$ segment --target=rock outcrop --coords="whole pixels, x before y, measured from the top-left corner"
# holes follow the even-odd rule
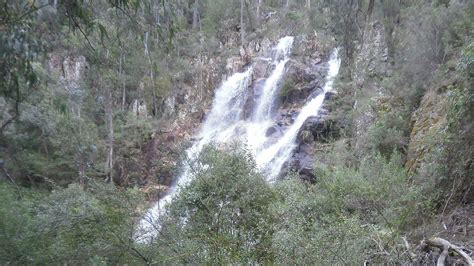
[[[89,67],[85,57],[83,55],[73,54],[69,54],[65,55],[57,52],[49,54],[48,69],[50,73],[57,76],[59,85],[62,85],[68,97],[70,109],[75,114],[80,117],[81,113],[81,108],[85,95],[84,86],[82,86],[86,72]]]
[[[185,143],[191,141],[193,135],[205,118],[212,104],[214,91],[222,80],[237,72],[241,72],[248,67],[250,61],[253,67],[251,86],[253,90],[248,90],[242,114],[246,120],[255,107],[255,101],[260,95],[265,82],[274,67],[271,62],[274,51],[270,48],[276,44],[276,40],[266,38],[252,40],[244,46],[232,47],[232,37],[229,42],[223,41],[220,46],[223,50],[231,48],[236,51],[230,57],[223,54],[204,55],[192,61],[190,76],[188,80],[176,82],[171,94],[164,99],[163,108],[164,118],[169,121],[166,129],[176,142]],[[322,93],[322,89],[327,72],[327,66],[326,62],[329,57],[330,44],[321,44],[321,40],[315,35],[296,38],[291,56],[285,67],[285,78],[281,81],[280,90],[275,112],[275,123],[268,128],[266,133],[269,138],[268,142],[276,141],[282,134],[294,121],[303,105],[309,100]],[[333,134],[332,120],[327,118],[327,110],[307,120],[298,135],[298,146],[292,159],[287,164],[286,171],[297,171],[303,179],[314,181],[315,177],[313,173],[314,161],[314,150],[313,145],[315,141],[324,141]],[[326,98],[330,99],[330,93]]]
[[[406,168],[412,172],[413,172],[420,167],[424,167],[425,156],[429,154],[441,144],[442,142],[436,139],[445,129],[447,125],[447,119],[448,101],[447,92],[440,93],[434,90],[425,93],[418,109],[412,114],[412,122],[413,126],[411,131],[406,164]]]
[[[367,147],[365,147],[367,135],[367,129],[376,121],[377,115],[377,111],[372,108],[371,103],[376,102],[378,97],[383,97],[387,95],[386,90],[381,83],[382,78],[389,75],[388,48],[385,38],[385,30],[382,22],[373,22],[365,34],[364,40],[358,50],[358,54],[355,60],[352,75],[355,85],[354,91],[353,91],[355,102],[353,107],[354,111],[353,122],[354,128],[353,132],[355,141],[354,145],[356,151],[363,153]],[[361,99],[370,99],[370,101],[361,101]]]

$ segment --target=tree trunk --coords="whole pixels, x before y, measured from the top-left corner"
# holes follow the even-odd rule
[[[106,169],[107,181],[109,182],[113,182],[113,164],[114,144],[114,140],[113,117],[113,99],[112,90],[110,87],[106,93],[106,109],[105,111],[107,128],[108,136],[107,145],[108,147],[106,165]]]
[[[157,103],[155,87],[154,78],[153,64],[151,55],[148,48],[148,32],[146,32],[145,35],[145,39],[144,43],[145,49],[145,53],[147,56],[149,63],[149,73],[151,85],[152,95],[152,115],[155,116],[157,115]]]
[[[124,73],[123,67],[124,55],[123,48],[121,48],[120,62],[119,67],[119,72],[122,83],[122,101],[121,110],[123,111],[125,110],[126,98],[126,91]]]
[[[374,7],[375,1],[376,0],[370,0],[367,12],[367,22],[371,21],[370,20],[371,15]]]
[[[250,29],[253,31],[255,29],[254,16],[253,12],[251,11],[249,3],[246,1],[248,0],[244,0],[246,10],[248,19],[250,25]]]
[[[193,6],[193,15],[192,28],[195,30],[199,28],[200,31],[200,22],[199,5],[199,0],[195,0]]]
[[[456,245],[452,244],[446,240],[438,237],[434,237],[429,239],[422,242],[423,243],[427,245],[439,248],[443,251],[442,252],[438,259],[437,264],[439,266],[444,266],[445,264],[446,257],[449,255],[449,251],[453,251],[463,258],[466,263],[470,266],[474,266],[474,260],[460,247]]]
[[[201,101],[203,98],[203,73],[204,63],[204,59],[202,54],[200,54],[199,59],[199,68],[200,72],[199,79],[200,97]]]
[[[4,166],[4,162],[2,161],[0,161],[0,170],[2,170],[5,176],[15,187],[18,193],[18,197],[21,198],[22,198],[22,194],[20,189],[18,185],[16,183],[14,179],[7,171]],[[32,184],[33,186],[33,183]]]
[[[240,0],[241,5],[240,16],[240,31],[241,43],[243,46],[245,39],[245,35],[244,18],[244,4],[245,6],[244,0]]]
[[[160,25],[160,14],[159,5],[160,4],[157,3],[153,4],[153,13],[155,14],[153,14],[155,18],[155,21],[156,25]],[[156,2],[158,2],[157,0]]]
[[[85,168],[86,168],[83,162],[80,162],[78,171],[79,177],[79,182],[82,188],[83,186],[84,188],[85,182]]]
[[[256,7],[256,20],[257,26],[260,26],[261,20],[260,12],[262,0],[257,0]]]

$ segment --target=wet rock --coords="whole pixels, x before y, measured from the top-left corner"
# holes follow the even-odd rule
[[[231,75],[237,72],[241,71],[244,65],[244,62],[241,57],[229,57],[231,58],[227,59],[226,70],[229,75]]]
[[[323,89],[320,87],[313,87],[311,92],[307,98],[310,99],[312,99],[318,96],[323,93],[324,93]]]
[[[304,86],[296,85],[293,89],[289,90],[286,96],[282,98],[282,102],[285,106],[292,105],[296,104],[301,106],[305,104],[308,100],[313,98],[322,93],[322,89],[319,85],[319,81],[315,80],[315,81],[308,84]]]
[[[278,114],[275,118],[276,123],[281,127],[282,126],[288,126],[292,124],[296,118],[298,114],[299,111],[294,109],[287,108],[283,108],[279,110],[278,109]]]
[[[324,101],[329,101],[333,99],[337,93],[332,91],[330,91],[326,93]]]
[[[255,99],[261,96],[262,92],[266,79],[264,78],[260,78],[253,82],[253,88],[254,88],[252,92]]]
[[[245,101],[243,105],[243,118],[246,119],[250,117],[251,116],[254,109],[255,108],[257,99],[261,96],[262,91],[265,81],[264,77],[256,80],[253,83],[253,90],[249,90],[247,93]]]
[[[265,136],[266,134],[266,137],[269,137],[276,134],[281,135],[281,128],[277,125],[270,127],[266,130]]]
[[[312,168],[302,168],[298,173],[301,179],[307,181],[312,182],[310,183],[315,183],[316,181],[316,176],[314,173],[314,169]]]
[[[314,141],[322,142],[326,142],[330,137],[337,137],[338,133],[335,127],[335,122],[331,119],[327,118],[328,111],[323,109],[322,108],[319,115],[310,117],[305,121],[298,135],[298,141],[308,143],[308,136],[307,132],[310,132],[312,136]]]
[[[307,130],[302,130],[299,135],[299,137],[300,141],[304,143],[308,143],[310,144],[314,142],[314,138],[311,132]]]
[[[293,78],[296,82],[302,82],[303,80],[304,75],[305,71],[305,65],[295,60],[291,60],[286,63],[286,75]]]
[[[311,64],[316,65],[321,63],[322,62],[322,58],[318,56],[319,57],[313,58],[311,60]]]
[[[298,146],[293,155],[288,166],[289,170],[298,173],[301,179],[312,182],[316,182],[316,177],[314,173],[314,164],[315,162],[313,158],[314,156],[314,152],[312,146],[304,143]]]
[[[321,119],[326,119],[327,121],[327,117],[329,114],[329,110],[324,107],[324,103],[323,106],[320,110],[318,114],[319,117],[321,117]]]
[[[326,75],[328,70],[326,64],[316,64],[305,68],[303,74],[303,80],[307,82],[311,82],[315,80],[320,80],[322,81]]]
[[[288,63],[287,69],[287,79],[283,86],[281,96],[281,101],[283,106],[287,106],[295,104],[302,106],[309,99],[313,98],[322,93],[322,87],[324,84],[324,80],[327,73],[327,64],[323,64],[309,67],[293,60]]]
[[[270,65],[271,60],[268,58],[261,57],[256,59],[253,65],[253,75],[254,79],[258,79],[266,77],[269,71],[271,66]]]

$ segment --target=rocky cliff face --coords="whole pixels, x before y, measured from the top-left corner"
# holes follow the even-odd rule
[[[254,90],[250,91],[245,104],[244,116],[249,116],[255,105],[254,101],[258,96],[265,80],[270,74],[272,70],[268,61],[270,50],[277,41],[265,38],[261,40],[255,40],[240,48],[237,55],[226,59],[220,56],[208,59],[208,64],[204,64],[204,69],[197,68],[188,83],[184,84],[165,100],[165,106],[169,128],[166,134],[166,138],[179,142],[185,143],[191,140],[193,135],[199,128],[211,106],[213,97],[213,92],[222,80],[236,72],[242,72],[252,61],[253,71],[251,83]],[[327,61],[332,47],[322,42],[317,36],[301,36],[296,39],[290,61],[286,64],[286,73],[281,85],[276,113],[276,122],[274,126],[269,128],[267,134],[277,138],[282,131],[291,124],[299,112],[300,108],[310,99],[322,92],[322,88],[327,71]],[[296,149],[297,153],[288,165],[285,170],[295,170],[307,179],[315,179],[312,170],[314,165],[312,148],[303,144],[307,142],[312,143],[311,139],[322,139],[324,135],[329,134],[330,128],[323,118],[327,115],[328,111],[322,111],[318,117],[311,117],[303,128],[304,132],[299,134],[301,136],[308,135],[299,141],[303,146]]]
[[[81,113],[81,108],[85,95],[84,87],[82,85],[86,72],[89,66],[84,56],[72,53],[68,54],[63,54],[59,52],[49,54],[48,70],[52,75],[58,78],[58,83],[63,91],[67,94],[72,113],[80,117]]]
[[[388,49],[385,37],[385,31],[381,22],[375,22],[370,25],[362,43],[358,49],[357,55],[355,59],[352,74],[352,78],[354,82],[353,93],[355,99],[353,108],[354,114],[352,123],[354,127],[353,130],[355,150],[362,152],[366,150],[367,129],[376,121],[377,115],[377,108],[373,108],[382,98],[387,97],[387,93],[381,82],[383,78],[389,75],[388,54]]]
[[[384,26],[379,22],[372,22],[368,28],[363,41],[356,50],[356,57],[350,68],[353,82],[350,91],[338,91],[336,86],[336,93],[331,93],[326,96],[324,107],[318,116],[311,117],[305,122],[298,135],[298,145],[293,156],[287,165],[287,169],[295,171],[305,180],[316,181],[314,167],[326,163],[323,155],[324,151],[331,148],[325,144],[341,137],[341,129],[346,126],[340,123],[344,120],[352,119],[353,148],[362,154],[368,147],[367,143],[368,133],[367,129],[376,122],[382,112],[396,102],[385,89],[382,83],[383,78],[391,75],[388,59],[388,48],[386,44]],[[281,110],[283,123],[294,116],[298,111],[301,103],[301,99],[305,99],[312,94],[317,95],[324,84],[325,68],[324,59],[325,50],[316,43],[309,44],[303,54],[305,59],[291,63],[289,73],[293,73],[288,80],[297,84],[284,84],[282,90],[284,94],[282,98],[283,103]],[[353,103],[351,114],[332,109],[332,100],[348,96]],[[287,90],[286,86],[292,88]]]
[[[412,122],[413,126],[410,136],[410,141],[408,147],[408,155],[406,166],[409,170],[413,172],[420,167],[427,167],[424,164],[425,160],[425,156],[429,154],[441,143],[436,141],[437,137],[446,129],[447,123],[448,99],[447,92],[440,92],[433,90],[424,95],[419,108],[412,114]]]
[[[253,67],[252,85],[256,88],[248,98],[244,115],[250,114],[254,104],[253,99],[259,96],[259,89],[272,70],[268,62],[268,55],[277,40],[268,38],[250,40],[245,46],[238,46],[238,37],[233,33],[226,38],[222,38],[218,50],[211,54],[205,53],[188,58],[190,68],[185,73],[174,78],[172,88],[161,103],[162,113],[158,128],[148,139],[144,148],[145,160],[149,165],[143,178],[145,183],[159,176],[159,183],[170,183],[178,167],[179,155],[189,143],[210,110],[215,90],[221,82],[234,73],[243,71],[252,61]],[[373,22],[368,27],[360,46],[356,50],[356,56],[351,69],[353,84],[350,92],[354,101],[352,118],[353,148],[363,153],[367,148],[368,128],[379,120],[380,114],[397,102],[384,87],[383,79],[391,75],[391,67],[388,61],[388,49],[383,25],[379,22]],[[280,86],[275,126],[268,128],[267,135],[276,137],[292,123],[306,101],[321,93],[327,71],[327,61],[333,40],[321,40],[317,35],[297,36],[290,61],[286,65],[285,77]],[[340,136],[338,120],[333,113],[330,102],[334,97],[339,97],[336,93],[328,93],[324,107],[318,116],[310,117],[301,128],[298,134],[298,145],[293,156],[284,168],[283,172],[296,171],[305,180],[315,181],[314,169],[317,146],[331,139],[336,139]],[[413,114],[413,128],[408,147],[407,168],[413,170],[422,165],[424,154],[434,147],[428,147],[427,140],[430,136],[442,131],[446,123],[446,98],[444,94],[433,92],[424,96],[418,111]],[[52,55],[49,66],[58,73],[59,79],[75,104],[80,102],[81,78],[88,65],[83,56],[68,56]],[[131,112],[142,117],[147,116],[146,99],[136,98],[131,105]],[[79,103],[74,112],[80,113]],[[164,164],[157,165],[151,161],[159,161]]]

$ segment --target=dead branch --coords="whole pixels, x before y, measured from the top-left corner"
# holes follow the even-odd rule
[[[415,261],[416,257],[416,255],[412,252],[409,244],[406,238],[407,237],[402,237],[402,239],[406,248],[408,255],[411,261]]]
[[[441,249],[443,251],[442,252],[437,262],[437,266],[443,266],[445,265],[445,261],[449,251],[453,251],[463,258],[467,263],[470,266],[474,266],[474,260],[464,251],[463,251],[461,247],[451,244],[450,242],[444,239],[438,237],[434,237],[424,241],[424,243],[430,246],[436,247]]]
[[[21,200],[22,196],[21,190],[20,188],[16,183],[14,179],[7,171],[4,166],[2,162],[0,162],[0,168],[8,180],[13,184],[17,191],[18,195],[18,196]]]

